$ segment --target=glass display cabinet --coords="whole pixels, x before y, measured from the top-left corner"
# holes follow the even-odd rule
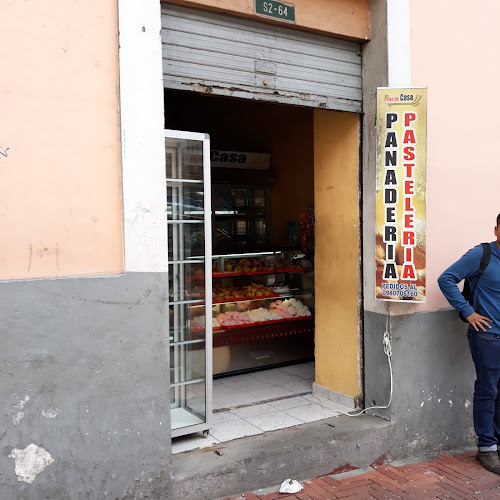
[[[242,372],[279,364],[310,360],[314,354],[314,276],[312,264],[299,250],[291,250],[219,255],[213,255],[212,266],[213,287],[212,291],[213,309],[213,374],[218,375]]]
[[[204,134],[165,130],[167,202],[169,295],[168,299],[169,321],[170,387],[172,437],[198,432],[208,433],[212,410],[212,342],[211,245],[210,146],[209,137]],[[192,322],[195,315],[198,319]]]

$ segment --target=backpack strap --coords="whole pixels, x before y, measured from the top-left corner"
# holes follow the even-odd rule
[[[478,270],[478,275],[481,276],[488,265],[490,260],[491,254],[491,247],[490,243],[482,243],[483,250],[483,254],[480,263],[479,272]]]
[[[472,298],[474,295],[474,293],[480,278],[487,267],[489,263],[491,255],[491,247],[490,243],[482,243],[483,250],[483,254],[481,258],[478,274],[476,281],[472,290]]]

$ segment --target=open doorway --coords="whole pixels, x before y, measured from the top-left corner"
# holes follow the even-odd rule
[[[212,181],[213,300],[214,338],[213,371],[216,378],[292,363],[314,361],[314,183],[312,109],[233,99],[165,90],[165,128],[208,133],[211,139]]]
[[[214,375],[212,404],[214,413],[210,439],[203,441],[205,445],[330,417],[337,411],[349,411],[349,407],[311,394],[315,376],[314,347],[315,287],[315,223],[314,210],[315,182],[314,109],[169,90],[165,90],[165,128],[208,133],[211,139],[212,227],[213,371]],[[205,322],[205,316],[191,308],[191,325]],[[174,443],[174,451],[184,451],[184,445]]]

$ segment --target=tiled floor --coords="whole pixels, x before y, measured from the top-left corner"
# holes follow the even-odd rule
[[[176,438],[172,441],[172,453],[175,454],[199,448],[204,448],[219,443],[311,422],[337,416],[342,412],[348,413],[354,411],[340,404],[311,394],[314,377],[314,363],[306,363],[215,380],[213,387],[213,424],[207,439],[198,434]]]

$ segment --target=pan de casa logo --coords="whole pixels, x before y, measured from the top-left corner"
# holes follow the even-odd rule
[[[385,95],[384,100],[385,104],[386,104],[390,107],[396,105],[400,105],[402,104],[414,106],[418,106],[421,100],[422,95],[418,94],[404,94],[402,93],[398,96],[393,96]]]

